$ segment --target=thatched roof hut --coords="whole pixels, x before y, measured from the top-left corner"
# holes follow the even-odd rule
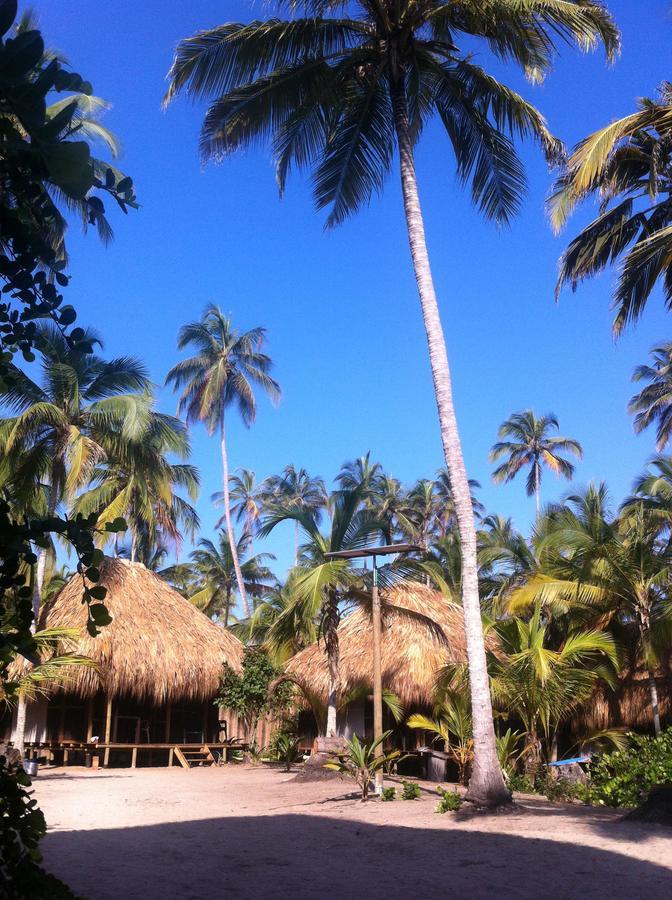
[[[440,593],[419,583],[405,582],[381,593],[382,617],[381,657],[383,686],[398,696],[405,708],[432,706],[437,673],[443,665],[465,661],[466,656],[462,609],[450,602]],[[362,607],[345,617],[339,626],[340,670],[343,696],[363,686],[372,687],[372,637],[370,611]],[[286,675],[297,683],[307,696],[326,704],[328,692],[328,669],[324,644],[320,642],[307,647],[290,660],[286,668]]]
[[[159,705],[175,702],[210,700],[217,693],[224,663],[228,662],[234,669],[240,669],[243,651],[240,641],[223,628],[213,623],[162,579],[143,565],[125,560],[107,558],[100,566],[101,582],[108,590],[105,603],[114,621],[93,638],[86,631],[87,613],[82,601],[82,581],[77,575],[50,601],[42,607],[38,625],[40,629],[58,627],[79,629],[81,634],[75,649],[78,654],[88,656],[96,662],[98,670],[87,667],[70,668],[64,690],[87,700],[102,690],[111,699],[124,695],[138,701]]]
[[[571,732],[580,735],[616,727],[639,730],[651,731],[653,727],[653,716],[648,673],[639,670],[619,680],[614,691],[606,685],[599,685],[593,695],[577,712],[571,722]],[[663,725],[672,721],[672,673],[668,668],[657,671],[655,678],[658,696],[659,712]]]

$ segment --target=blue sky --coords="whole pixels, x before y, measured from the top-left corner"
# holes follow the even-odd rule
[[[246,21],[264,15],[265,4],[192,0],[188,3],[118,0],[43,0],[35,3],[46,39],[113,105],[104,122],[120,136],[125,150],[119,166],[134,178],[141,209],[127,217],[112,213],[117,238],[107,249],[73,225],[69,240],[73,278],[67,295],[83,322],[101,330],[107,355],[130,354],[144,358],[157,384],[178,358],[175,338],[181,324],[198,317],[207,302],[219,303],[241,329],[263,324],[284,396],[278,409],[262,400],[256,425],[248,431],[235,419],[230,427],[231,464],[253,469],[261,478],[291,462],[331,481],[344,460],[370,452],[405,483],[431,475],[443,463],[426,347],[409,255],[397,178],[390,179],[383,197],[338,230],[324,233],[322,216],[314,212],[307,181],[295,176],[283,201],[278,198],[270,157],[263,149],[202,169],[196,145],[204,106],[180,99],[165,113],[159,109],[174,46],[181,37],[228,20]],[[639,326],[615,344],[610,333],[612,271],[554,302],[557,260],[566,242],[593,210],[582,211],[559,238],[551,233],[543,209],[552,178],[535,147],[522,147],[530,182],[524,209],[511,228],[501,231],[483,221],[455,180],[451,149],[437,126],[427,129],[416,157],[430,251],[454,379],[459,422],[469,474],[482,482],[481,498],[489,509],[514,518],[519,528],[529,528],[534,503],[525,496],[523,481],[494,487],[487,455],[502,419],[522,408],[556,412],[563,432],[582,441],[586,455],[577,468],[576,483],[603,478],[619,501],[654,449],[653,434],[635,436],[625,407],[633,391],[629,376],[656,342],[669,339],[669,320],[657,293]],[[632,111],[636,96],[650,95],[669,71],[672,12],[668,0],[613,0],[608,4],[623,31],[623,53],[616,65],[606,66],[602,52],[585,56],[567,48],[544,85],[532,88],[519,74],[479,54],[479,59],[538,105],[555,133],[569,144],[612,119]],[[193,433],[193,460],[201,469],[203,486],[198,506],[206,536],[218,516],[208,500],[221,479],[218,444],[198,428]],[[291,560],[292,537],[290,528],[272,535],[263,548],[277,554],[280,572]],[[543,486],[543,501],[558,498],[569,486],[548,475]],[[160,393],[160,408],[174,413],[176,400],[165,390]]]

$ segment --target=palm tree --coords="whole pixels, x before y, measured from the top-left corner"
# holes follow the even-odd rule
[[[260,645],[270,656],[275,665],[281,666],[302,649],[318,640],[319,634],[319,616],[311,615],[311,610],[303,604],[297,602],[296,592],[294,588],[299,569],[293,569],[284,584],[277,584],[264,593],[263,597],[255,601],[254,611],[250,620],[234,625],[231,630],[245,643]]]
[[[256,484],[255,473],[245,468],[241,468],[229,478],[230,498],[234,502],[231,507],[231,512],[237,522],[244,521],[244,534],[251,543],[255,529],[259,522],[263,507],[265,492],[262,485]],[[217,504],[223,504],[223,492],[218,491],[213,494],[211,499]],[[215,528],[220,529],[225,521],[225,516],[216,523]]]
[[[301,622],[319,620],[320,632],[324,639],[329,669],[329,685],[326,736],[335,736],[337,732],[336,714],[339,704],[340,689],[338,628],[342,605],[351,595],[352,589],[363,584],[360,575],[350,567],[348,559],[327,559],[326,553],[362,548],[375,535],[389,536],[388,525],[363,506],[368,494],[361,486],[351,490],[336,491],[329,533],[324,534],[320,532],[314,511],[289,507],[278,507],[270,512],[260,530],[261,536],[266,536],[280,523],[288,520],[298,522],[307,540],[301,548],[298,567],[295,571],[293,588],[297,610],[287,616],[296,615]]]
[[[450,476],[446,468],[441,468],[436,472],[435,489],[437,508],[437,523],[445,534],[452,526],[457,524],[455,505],[452,489],[450,485]],[[471,500],[475,518],[479,520],[485,512],[485,508],[475,495],[475,491],[482,487],[476,479],[469,479],[469,485],[471,492]]]
[[[341,470],[335,479],[341,490],[351,491],[360,488],[367,501],[371,502],[371,498],[378,492],[383,474],[382,464],[375,462],[371,462],[369,450],[365,455],[356,459],[348,461],[342,465]]]
[[[303,468],[298,469],[292,464],[285,466],[280,475],[269,476],[264,483],[265,488],[264,501],[267,508],[272,508],[274,505],[313,512],[318,526],[320,522],[322,509],[327,506],[328,496],[324,481],[321,477],[313,477]],[[298,564],[299,523],[295,522],[294,566]]]
[[[672,213],[669,198],[672,189],[672,84],[665,82],[660,86],[658,100],[644,98],[639,101],[639,109],[589,135],[576,145],[556,183],[550,205],[552,223],[556,231],[560,230],[577,204],[591,196],[599,202],[599,216],[582,230],[570,243],[561,260],[557,291],[569,283],[574,290],[581,281],[602,271],[611,263],[622,258],[611,305],[617,311],[613,326],[616,335],[620,335],[626,326],[639,318],[656,284],[661,282],[667,309],[672,305]]]
[[[540,565],[538,571],[514,586],[509,596],[508,609],[515,614],[537,603],[554,618],[568,617],[588,628],[609,629],[626,650],[630,672],[643,665],[648,674],[653,722],[656,733],[661,731],[654,669],[663,649],[669,647],[672,636],[672,607],[668,588],[672,562],[672,548],[668,537],[672,514],[672,464],[661,461],[656,474],[643,476],[637,483],[635,495],[623,505],[620,515],[615,518],[610,512],[605,485],[589,486],[585,492],[567,497],[564,506],[553,511],[551,523],[541,542]]]
[[[77,654],[72,650],[80,635],[78,629],[58,628],[50,628],[34,632],[33,636],[36,646],[38,662],[26,670],[19,678],[13,695],[17,698],[17,711],[13,745],[23,754],[25,742],[26,716],[27,703],[35,700],[41,695],[48,695],[49,689],[58,684],[66,685],[70,676],[69,670],[74,667],[96,667],[95,662],[88,657]],[[6,696],[0,695],[0,708],[3,702],[8,702]]]
[[[432,479],[419,479],[408,491],[403,509],[406,522],[406,526],[403,530],[407,538],[422,545],[426,546],[431,537],[437,535],[437,519],[438,509],[435,491],[436,485]]]
[[[104,530],[106,524],[121,516],[126,520],[131,537],[129,559],[148,562],[156,550],[167,542],[179,549],[183,529],[191,539],[199,528],[199,518],[193,506],[176,492],[182,488],[192,501],[198,496],[199,476],[196,468],[186,462],[176,463],[170,461],[170,454],[186,461],[190,453],[190,444],[186,428],[177,418],[153,411],[151,398],[147,398],[146,422],[137,438],[127,439],[121,429],[111,429],[101,442],[106,454],[106,463],[92,472],[90,489],[78,497],[73,509],[86,516],[97,513],[97,526],[104,540],[113,537]]]
[[[422,714],[414,714],[406,721],[409,728],[428,731],[444,743],[443,749],[454,761],[458,768],[458,779],[461,784],[467,784],[469,768],[473,759],[473,724],[466,693],[447,691],[434,709],[432,718]]]
[[[529,620],[513,617],[497,622],[495,627],[500,643],[500,652],[490,654],[493,698],[497,707],[514,716],[522,722],[526,735],[526,746],[523,753],[528,771],[536,772],[541,761],[542,739],[546,745],[546,756],[550,759],[559,727],[583,703],[590,697],[599,678],[613,685],[617,660],[615,644],[612,635],[596,629],[571,631],[556,650],[549,640],[549,626],[543,621],[539,603]]]
[[[184,413],[188,423],[204,422],[210,435],[219,429],[223,475],[223,503],[228,536],[241,599],[246,617],[251,614],[237,552],[237,544],[231,518],[225,419],[227,409],[233,404],[237,405],[244,424],[250,428],[256,417],[256,401],[252,385],[262,387],[274,400],[280,397],[280,387],[269,374],[272,364],[270,357],[261,351],[266,329],[258,327],[243,333],[235,331],[230,320],[217,306],[209,305],[200,321],[190,323],[181,328],[178,338],[178,350],[194,346],[197,354],[180,362],[171,369],[166,378],[166,384],[172,384],[174,390],[181,390],[178,405],[178,415]]]
[[[574,465],[561,454],[570,453],[581,459],[582,451],[580,443],[576,440],[560,436],[550,436],[550,430],[559,428],[557,417],[551,413],[537,418],[532,410],[527,410],[520,413],[515,413],[499,427],[498,436],[509,440],[496,442],[490,453],[491,461],[496,462],[503,458],[506,460],[492,473],[495,483],[510,482],[523,467],[530,466],[526,486],[527,496],[535,496],[537,519],[540,511],[540,488],[543,464],[559,475],[571,481],[574,471]]]
[[[46,482],[46,512],[51,517],[62,502],[71,502],[80,488],[87,485],[97,466],[105,457],[105,442],[114,431],[132,439],[145,425],[146,394],[151,386],[144,366],[133,358],[123,357],[106,362],[95,354],[84,354],[72,348],[54,324],[39,325],[39,345],[42,358],[42,385],[33,380],[24,372],[12,366],[12,383],[0,397],[0,402],[15,415],[3,422],[4,451],[7,455],[30,456],[39,462],[35,475]],[[40,549],[34,581],[34,616],[36,621],[42,591],[48,551]],[[86,332],[84,340],[88,343],[101,343],[93,332]]]
[[[346,6],[334,0],[290,0],[290,6],[305,9],[306,17],[225,24],[181,41],[175,53],[166,104],[183,89],[193,97],[214,97],[201,131],[202,158],[219,158],[267,137],[271,139],[281,194],[291,169],[312,168],[316,206],[329,208],[327,226],[338,225],[382,190],[398,149],[402,191],[409,241],[427,338],[445,460],[450,475],[463,545],[465,627],[470,664],[476,756],[469,797],[480,803],[495,804],[508,798],[497,761],[478,594],[475,523],[453,402],[451,377],[427,249],[415,169],[414,150],[425,124],[433,114],[441,121],[454,150],[459,179],[471,182],[472,197],[486,217],[505,224],[517,210],[525,184],[523,169],[510,136],[536,138],[549,158],[556,159],[561,148],[534,107],[478,66],[455,45],[460,34],[469,42],[478,37],[499,57],[514,61],[536,76],[549,69],[558,38],[587,49],[602,39],[611,57],[618,50],[618,31],[603,4],[586,0],[546,0],[518,3],[502,0],[450,2],[443,0],[358,0]]]
[[[217,545],[206,539],[200,541],[198,547],[190,555],[192,568],[198,588],[188,599],[208,616],[223,616],[224,626],[228,627],[230,612],[235,602],[236,587],[238,583],[234,557],[227,532],[221,531]],[[276,558],[266,552],[245,558],[249,545],[249,539],[244,535],[239,539],[236,549],[236,554],[246,593],[254,597],[259,597],[275,584],[275,577],[265,562]],[[162,573],[165,578],[170,579],[171,571],[169,568]]]
[[[632,378],[634,382],[648,382],[644,388],[630,400],[628,410],[635,416],[634,423],[635,432],[639,433],[656,422],[656,448],[659,452],[665,449],[672,435],[672,342],[652,348],[653,365],[641,365],[636,368]]]

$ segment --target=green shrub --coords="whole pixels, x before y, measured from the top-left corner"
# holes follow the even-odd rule
[[[278,731],[273,737],[268,749],[272,758],[276,759],[284,764],[287,772],[291,771],[291,766],[300,759],[302,759],[302,754],[299,748],[301,738],[295,734],[284,731]]]
[[[75,897],[68,887],[40,867],[41,855],[38,844],[46,832],[45,819],[30,791],[31,780],[20,767],[17,771],[9,771],[4,754],[0,756],[0,882],[3,886],[1,896],[10,900],[27,900],[31,898],[49,898],[53,900],[64,900]]]
[[[668,728],[657,738],[644,735],[630,734],[631,743],[628,748],[603,755],[592,763],[590,769],[591,783],[589,791],[589,801],[595,804],[616,807],[635,807],[641,804],[647,797],[651,788],[657,785],[672,784],[672,728]]]
[[[402,781],[402,800],[414,800],[419,799],[421,793],[419,784],[412,782]]]
[[[508,779],[508,788],[513,792],[527,793],[532,794],[537,792],[534,782],[529,776],[516,773],[512,773]]]
[[[394,801],[396,798],[396,791],[395,787],[390,786],[382,789],[381,794],[381,801],[386,802]]]
[[[362,801],[367,801],[370,783],[378,771],[384,770],[386,765],[400,758],[400,752],[396,750],[377,756],[377,748],[385,743],[392,731],[387,731],[370,744],[359,739],[357,735],[347,742],[342,752],[332,754],[332,759],[325,764],[324,768],[339,772],[354,779],[360,788]]]
[[[549,800],[553,802],[558,801],[571,802],[575,800],[585,803],[589,802],[590,789],[587,785],[580,782],[572,782],[566,779],[560,778],[555,778],[547,774],[545,778],[541,783],[542,791]]]
[[[442,814],[451,811],[457,811],[461,808],[463,801],[461,796],[455,791],[449,791],[439,786],[437,790],[441,798],[436,807],[435,811]]]

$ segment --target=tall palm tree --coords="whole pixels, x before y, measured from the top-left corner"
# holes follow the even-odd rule
[[[556,183],[550,204],[552,224],[557,231],[563,227],[574,208],[590,196],[599,202],[599,215],[574,238],[561,258],[557,292],[567,283],[575,290],[580,282],[602,271],[611,263],[622,259],[611,304],[616,311],[613,327],[616,335],[620,335],[626,326],[639,318],[656,284],[661,282],[666,308],[672,308],[672,209],[668,200],[672,189],[672,84],[665,82],[660,86],[658,100],[642,98],[636,111],[593,132],[576,145]]]
[[[653,359],[653,365],[641,365],[636,368],[632,378],[634,382],[648,382],[637,395],[632,398],[629,404],[629,412],[635,416],[634,421],[635,432],[639,433],[656,422],[656,448],[659,452],[665,449],[672,436],[672,343],[666,343],[653,348],[651,352]]]
[[[17,368],[12,368],[12,383],[0,397],[0,403],[14,414],[3,422],[4,452],[8,455],[31,456],[40,461],[41,470],[35,474],[46,483],[46,513],[52,516],[62,502],[71,502],[80,488],[87,485],[97,466],[105,457],[105,442],[114,431],[130,439],[142,431],[145,423],[146,395],[151,386],[145,367],[135,359],[123,357],[107,362],[95,354],[84,354],[72,348],[58,329],[49,323],[39,327],[39,342],[43,375],[39,383]],[[34,581],[34,615],[36,620],[41,596],[48,551],[40,549]],[[86,332],[85,342],[101,344],[94,332]]]
[[[188,597],[191,602],[209,616],[223,616],[223,625],[228,628],[230,612],[236,600],[237,574],[234,563],[234,556],[227,532],[221,531],[217,544],[207,539],[200,540],[198,547],[190,555],[190,563],[198,588]],[[275,584],[276,578],[266,565],[266,561],[276,558],[270,554],[264,553],[245,558],[250,544],[248,539],[244,534],[238,541],[236,553],[247,594],[253,597],[259,597]],[[161,574],[170,580],[171,570],[167,569]]]
[[[129,559],[136,561],[142,548],[142,559],[146,563],[163,544],[170,543],[177,549],[181,544],[183,530],[192,539],[199,526],[199,518],[193,506],[178,493],[179,488],[185,490],[192,501],[198,496],[199,476],[196,468],[186,462],[174,463],[169,459],[172,454],[185,461],[190,455],[190,443],[186,427],[177,418],[153,411],[151,398],[147,398],[146,422],[137,438],[126,439],[121,429],[113,429],[101,439],[107,462],[92,472],[91,487],[77,498],[73,508],[84,515],[97,514],[97,524],[103,539],[113,537],[104,531],[105,524],[121,517],[126,520],[131,537]]]
[[[325,534],[320,531],[314,512],[310,510],[278,507],[269,513],[260,531],[261,536],[266,536],[280,523],[288,520],[298,522],[306,539],[301,548],[298,567],[294,573],[293,589],[297,608],[295,615],[302,621],[319,620],[328,659],[329,683],[326,736],[335,736],[337,732],[336,714],[339,704],[340,689],[338,628],[342,605],[355,587],[363,585],[359,574],[351,568],[347,559],[327,559],[326,553],[362,548],[375,535],[389,537],[388,526],[364,506],[367,495],[365,489],[360,486],[352,490],[336,491],[329,531]]]
[[[271,508],[275,505],[300,510],[305,510],[313,513],[315,520],[319,525],[322,511],[327,506],[328,496],[324,481],[321,477],[313,477],[303,468],[298,469],[292,464],[285,466],[280,475],[269,476],[264,483],[265,488],[264,501],[267,508]],[[298,520],[295,524],[294,565],[298,564],[299,525]]]
[[[517,3],[506,0],[426,0],[355,0],[346,6],[339,0],[289,0],[289,8],[305,10],[306,16],[222,25],[179,42],[169,77],[167,104],[183,89],[193,97],[214,97],[202,128],[201,149],[204,159],[221,157],[260,140],[271,138],[281,194],[291,169],[311,168],[317,207],[329,207],[327,226],[339,224],[382,189],[397,152],[409,242],[427,337],[445,461],[450,473],[463,544],[465,629],[470,663],[476,755],[469,797],[481,803],[497,803],[508,797],[497,761],[478,594],[475,523],[454,408],[450,370],[428,254],[416,176],[414,150],[426,122],[434,115],[442,122],[455,155],[458,175],[463,182],[471,181],[473,199],[487,217],[505,224],[516,211],[526,182],[511,136],[536,138],[549,158],[556,159],[560,148],[536,108],[474,63],[470,52],[461,52],[455,43],[461,35],[470,43],[479,38],[499,57],[514,61],[537,76],[549,69],[558,39],[590,48],[602,40],[611,56],[618,50],[618,31],[604,6],[591,0],[539,0]]]
[[[167,375],[166,383],[181,391],[178,403],[178,414],[185,414],[188,423],[203,422],[210,435],[219,430],[223,475],[223,498],[226,526],[241,599],[246,617],[251,614],[237,552],[237,543],[232,523],[229,488],[229,474],[226,435],[226,410],[236,404],[246,427],[251,427],[256,417],[256,401],[252,385],[260,386],[272,399],[279,399],[280,387],[269,373],[272,367],[271,357],[261,351],[266,329],[258,327],[241,334],[233,328],[231,320],[215,305],[209,305],[200,321],[190,323],[182,327],[178,336],[178,349],[194,347],[197,354],[176,364]]]
[[[491,461],[496,462],[504,458],[504,462],[493,471],[493,479],[496,483],[509,482],[518,474],[523,467],[529,466],[526,488],[527,496],[535,496],[537,518],[540,511],[540,488],[543,465],[570,481],[574,472],[574,465],[561,454],[570,453],[581,459],[582,451],[580,443],[574,439],[550,434],[551,430],[559,428],[558,421],[554,414],[548,414],[537,418],[532,410],[527,410],[520,413],[515,413],[500,426],[498,433],[499,438],[510,438],[496,443],[490,453]]]
[[[231,512],[237,522],[244,522],[244,533],[250,544],[262,513],[265,494],[264,487],[256,482],[255,473],[245,468],[241,468],[229,478],[230,488],[230,499],[234,501],[231,507]],[[217,504],[223,503],[223,492],[218,491],[213,494],[211,499]],[[226,517],[222,517],[215,526],[218,530],[224,523]]]

